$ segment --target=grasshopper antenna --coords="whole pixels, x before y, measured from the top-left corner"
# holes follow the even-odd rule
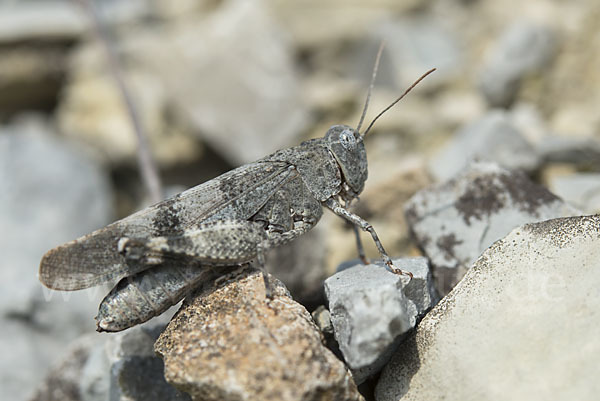
[[[360,120],[356,129],[356,132],[360,133],[360,129],[364,121],[370,100],[376,77],[379,66],[379,64],[383,49],[385,45],[385,41],[383,39],[380,45],[376,58],[375,64],[373,69],[371,81],[368,90],[367,96],[363,110],[361,115]]]
[[[436,70],[436,68],[432,68],[432,69],[428,71],[424,74],[418,79],[407,89],[405,91],[402,95],[395,100],[375,117],[371,122],[365,131],[361,136],[363,138],[366,136],[376,121],[386,112],[390,109],[402,99],[418,84],[427,76]],[[362,117],[361,120],[362,123]],[[370,96],[370,91],[369,94]]]

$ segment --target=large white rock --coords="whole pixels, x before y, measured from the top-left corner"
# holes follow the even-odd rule
[[[556,194],[586,213],[593,213],[600,212],[600,173],[586,172],[582,172],[564,176],[555,176],[550,178],[549,185]]]
[[[600,391],[600,314],[600,215],[554,219],[521,227],[493,245],[481,256],[454,290],[437,305],[421,322],[414,335],[402,344],[383,372],[376,389],[377,400],[495,400],[596,400]]]
[[[452,179],[444,183],[421,190],[406,203],[406,218],[413,234],[419,245],[431,262],[436,288],[441,295],[447,294],[460,279],[471,265],[491,244],[507,235],[511,230],[524,224],[554,218],[583,214],[563,201],[545,188],[532,182],[525,174],[517,171],[508,171],[493,163],[473,163]]]

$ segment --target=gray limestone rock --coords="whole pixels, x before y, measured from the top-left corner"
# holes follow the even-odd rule
[[[12,43],[30,40],[39,40],[48,41],[55,40],[72,41],[85,32],[87,26],[85,17],[77,8],[75,4],[65,1],[56,1],[33,2],[29,1],[13,2],[3,2],[0,6],[0,43]]]
[[[360,384],[380,370],[387,362],[400,341],[402,335],[414,327],[418,317],[432,306],[435,300],[428,263],[425,258],[394,259],[395,266],[403,270],[413,272],[414,278],[410,281],[408,277],[394,274],[386,270],[384,266],[379,264],[362,265],[359,261],[328,278],[325,282],[325,289],[335,336],[345,360],[351,369],[356,383]]]
[[[600,306],[600,299],[597,295],[600,284],[600,216],[585,216],[557,219],[526,225],[516,229],[485,251],[454,290],[426,315],[417,328],[401,345],[381,375],[374,394],[377,401],[418,400],[529,400],[533,399],[556,400],[596,400],[600,390],[600,382],[596,379],[600,373],[600,321],[597,311]]]
[[[293,56],[281,28],[273,18],[264,2],[226,1],[210,14],[187,19],[179,24],[160,31],[155,30],[126,39],[133,58],[143,63],[159,82],[173,102],[174,115],[193,128],[194,133],[198,135],[232,164],[236,165],[253,161],[275,150],[295,144],[311,119],[302,100],[299,76],[293,67]]]
[[[74,341],[64,352],[63,358],[51,368],[42,382],[38,384],[36,389],[29,401],[62,401],[107,400],[107,391],[102,391],[101,386],[96,386],[96,390],[100,391],[100,397],[85,398],[80,391],[80,384],[85,374],[86,366],[89,362],[91,353],[97,350],[102,350],[105,340],[96,334],[87,334]],[[108,372],[104,371],[104,376],[108,377]]]
[[[153,353],[153,345],[156,339],[165,326],[164,322],[141,325],[126,331],[108,336],[96,334],[86,335],[75,342],[60,363],[50,371],[46,379],[38,389],[32,401],[57,401],[66,399],[73,401],[138,401],[151,400],[182,401],[191,399],[188,395],[176,389],[165,381],[163,373],[163,362]]]
[[[97,288],[74,293],[60,293],[46,289],[38,282],[37,275],[40,258],[48,249],[105,225],[112,217],[111,190],[107,176],[93,158],[82,149],[55,137],[44,120],[32,117],[24,118],[0,129],[0,241],[3,245],[0,263],[4,284],[0,293],[0,319],[3,329],[0,333],[0,353],[3,357],[0,363],[0,386],[6,399],[22,400],[42,378],[47,368],[57,359],[68,344],[83,333],[94,329],[93,317],[105,289]]]
[[[153,352],[153,346],[160,333],[164,330],[165,324],[155,324],[136,327],[112,337],[108,344],[110,367],[107,371],[110,375],[109,396],[110,400],[124,400],[139,401],[150,400],[180,401],[191,400],[189,396],[166,382],[164,375],[164,366],[162,360]]]
[[[536,145],[536,151],[539,155],[542,161],[546,163],[567,163],[587,167],[591,166],[596,169],[600,169],[600,140],[590,137],[578,138],[548,135]]]
[[[82,42],[70,52],[68,60],[70,72],[64,83],[55,115],[57,124],[62,135],[73,140],[85,143],[94,148],[103,159],[104,163],[119,166],[125,164],[130,165],[137,155],[138,141],[120,91],[110,71],[106,66],[106,51],[98,41]],[[181,120],[170,117],[169,110],[172,104],[162,82],[142,64],[121,62],[120,73],[127,85],[130,96],[133,100],[140,123],[147,138],[148,145],[156,163],[161,167],[168,167],[197,160],[202,156],[210,159],[210,153],[203,152],[203,147]],[[122,41],[120,37],[114,45],[117,54],[124,53]]]
[[[509,26],[491,51],[480,78],[480,89],[490,105],[494,107],[505,107],[511,104],[517,95],[522,81],[526,75],[539,71],[548,65],[557,52],[556,36],[551,28],[539,25],[529,21],[522,20],[516,22]]]
[[[495,162],[506,168],[530,171],[539,166],[539,158],[531,145],[514,125],[509,114],[500,110],[492,110],[480,119],[473,122],[462,128],[450,142],[435,156],[431,160],[429,168],[433,176],[439,181],[443,181],[452,177],[474,160]]]
[[[549,185],[553,192],[581,210],[585,213],[600,213],[600,173],[593,173],[579,173],[563,176],[557,176],[550,179]]]
[[[414,195],[406,205],[406,216],[412,232],[419,246],[431,262],[437,290],[442,295],[447,294],[463,275],[470,265],[487,247],[519,225],[551,218],[581,214],[578,210],[570,206],[546,189],[530,181],[525,174],[506,170],[493,163],[474,163],[448,182],[427,188]]]
[[[377,30],[378,38],[386,41],[386,57],[390,58],[391,70],[395,77],[396,88],[404,88],[413,83],[415,78],[432,68],[437,67],[438,71],[428,79],[438,84],[452,80],[461,72],[465,59],[457,36],[453,30],[435,17],[421,15],[420,17],[403,18],[386,21],[378,26]]]
[[[70,74],[69,56],[72,46],[88,34],[90,27],[89,16],[81,9],[80,5],[68,0],[26,1],[11,1],[0,1],[0,114],[13,113],[23,110],[52,110],[62,94],[65,77]],[[102,1],[95,1],[94,4],[105,25],[115,26],[138,17],[147,6],[140,0],[133,0],[128,2]]]
[[[89,28],[88,16],[82,11],[79,5],[68,0],[48,0],[44,1],[0,1],[0,44],[19,43],[30,41],[72,43],[88,32]],[[93,3],[104,24],[109,25],[123,24],[148,15],[148,5],[142,0],[132,0],[127,2],[97,1]]]

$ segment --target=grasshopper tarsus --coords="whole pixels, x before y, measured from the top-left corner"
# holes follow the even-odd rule
[[[386,263],[386,264],[391,271],[393,273],[399,275],[404,275],[408,276],[411,281],[414,277],[413,274],[409,271],[405,271],[395,267],[391,261],[389,262],[391,263]]]

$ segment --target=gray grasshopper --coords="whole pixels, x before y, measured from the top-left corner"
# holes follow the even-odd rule
[[[50,289],[67,291],[83,289],[112,281],[121,280],[102,302],[96,319],[98,331],[119,331],[149,320],[183,299],[189,290],[252,262],[263,268],[265,251],[287,243],[310,230],[319,220],[324,207],[351,223],[355,229],[360,258],[367,263],[358,234],[358,229],[369,232],[385,264],[395,273],[407,274],[394,266],[371,224],[347,210],[348,204],[360,195],[367,177],[367,162],[364,139],[376,120],[403,97],[432,70],[426,73],[374,119],[363,134],[359,132],[367,109],[381,53],[380,48],[360,123],[356,129],[343,125],[333,125],[322,138],[305,141],[298,146],[278,151],[255,162],[242,166],[82,237],[46,252],[40,264],[39,280]],[[271,296],[267,275],[263,271],[267,297]]]

